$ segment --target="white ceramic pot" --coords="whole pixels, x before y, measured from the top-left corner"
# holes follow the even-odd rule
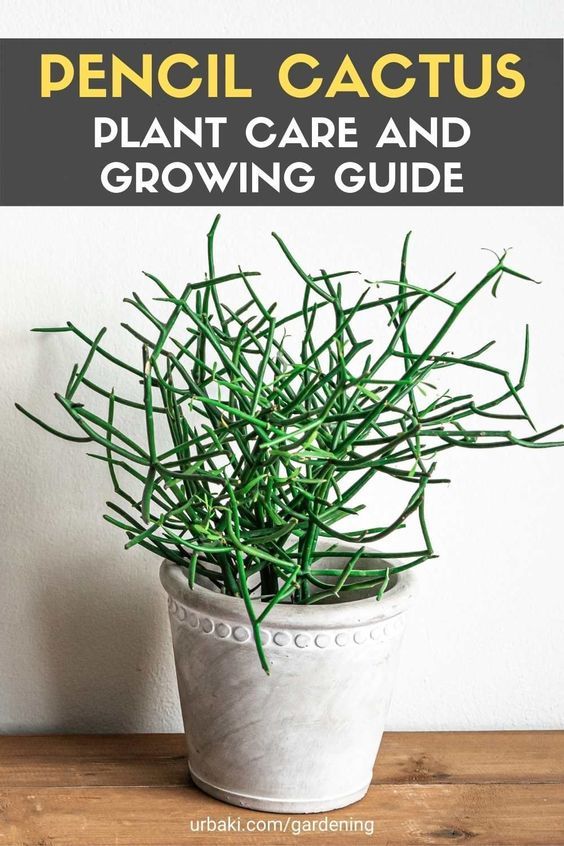
[[[368,788],[390,701],[398,653],[404,627],[404,612],[413,588],[410,570],[391,578],[391,585],[379,602],[373,597],[333,604],[277,605],[261,626],[264,649],[272,668],[269,677],[260,666],[243,601],[199,586],[189,589],[186,572],[177,565],[164,561],[161,568],[161,580],[169,596],[169,608],[174,654],[192,778],[206,793],[234,805],[272,812],[302,813],[329,811],[362,799]]]

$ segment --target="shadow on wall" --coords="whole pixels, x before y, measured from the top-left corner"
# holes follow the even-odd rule
[[[129,732],[141,730],[154,705],[155,669],[158,670],[163,649],[162,607],[156,607],[154,590],[147,590],[147,579],[125,581],[122,574],[113,579],[104,563],[85,556],[84,560],[60,561],[56,571],[44,574],[42,588],[36,598],[36,629],[38,658],[42,661],[46,708],[52,726],[69,732]]]
[[[19,372],[13,375],[0,407],[4,436],[3,486],[0,495],[3,530],[0,536],[3,560],[14,565],[2,569],[0,595],[12,599],[3,609],[6,625],[0,652],[5,689],[0,685],[0,713],[10,731],[120,732],[164,730],[179,724],[165,597],[158,580],[158,559],[138,551],[124,553],[121,535],[104,524],[100,516],[109,492],[106,470],[85,456],[85,444],[67,444],[49,435],[19,414],[13,406],[15,400],[66,431],[70,427],[50,394],[61,383],[61,344],[46,343],[48,338],[27,335],[22,343],[26,383]]]

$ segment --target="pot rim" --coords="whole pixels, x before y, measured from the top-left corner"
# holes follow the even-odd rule
[[[262,629],[273,626],[288,628],[345,628],[376,622],[394,617],[404,612],[414,591],[416,577],[411,569],[394,574],[395,583],[384,594],[381,600],[377,601],[374,596],[340,603],[307,605],[281,604],[274,606],[261,624]],[[248,622],[248,615],[243,599],[223,594],[195,584],[193,588],[189,588],[187,568],[164,559],[160,569],[160,581],[171,598],[188,610],[206,613],[225,620]],[[265,605],[256,600],[257,610]]]

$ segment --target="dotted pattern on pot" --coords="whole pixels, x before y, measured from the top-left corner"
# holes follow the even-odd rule
[[[327,630],[320,632],[292,632],[284,630],[273,631],[261,626],[261,638],[263,645],[267,646],[271,644],[280,648],[293,647],[303,650],[313,647],[322,650],[333,647],[359,646],[376,643],[382,645],[392,640],[403,631],[404,621],[401,614],[370,626],[338,630]],[[200,615],[188,610],[169,595],[168,604],[170,615],[179,623],[205,635],[212,635],[222,640],[230,639],[241,644],[252,640],[252,631],[250,627],[239,624],[233,626],[223,620],[215,620],[207,615]]]

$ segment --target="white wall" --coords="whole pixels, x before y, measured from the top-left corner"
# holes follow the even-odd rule
[[[63,385],[76,348],[66,336],[42,337],[28,333],[30,327],[71,319],[92,331],[125,318],[121,298],[145,285],[139,270],[150,269],[177,287],[204,267],[204,238],[213,209],[0,209],[0,214],[2,484],[0,490],[2,565],[0,572],[0,731],[129,731],[178,730],[180,725],[164,601],[157,577],[158,561],[148,553],[124,551],[122,536],[100,519],[110,488],[103,468],[85,457],[83,448],[59,442],[23,419],[12,407],[16,399],[46,417],[58,418],[52,392]],[[420,595],[411,620],[389,726],[396,729],[553,728],[564,727],[562,497],[564,486],[564,451],[511,450],[447,453],[442,466],[453,485],[433,488],[430,521],[441,558],[419,569]],[[356,266],[368,275],[384,277],[395,269],[403,233],[413,228],[412,268],[421,280],[431,283],[458,268],[461,291],[490,261],[480,248],[514,246],[513,263],[543,280],[541,288],[509,279],[496,301],[486,296],[457,334],[459,349],[469,351],[495,335],[501,341],[491,360],[518,364],[524,322],[532,324],[532,355],[526,399],[540,426],[564,420],[562,318],[564,311],[562,209],[491,208],[487,209],[224,209],[217,261],[227,267],[240,262],[260,268],[277,291],[289,274],[268,234],[275,228],[294,246],[308,268]],[[561,2],[453,2],[320,2],[148,2],[21,2],[0,2],[1,36],[327,36],[562,36]]]

